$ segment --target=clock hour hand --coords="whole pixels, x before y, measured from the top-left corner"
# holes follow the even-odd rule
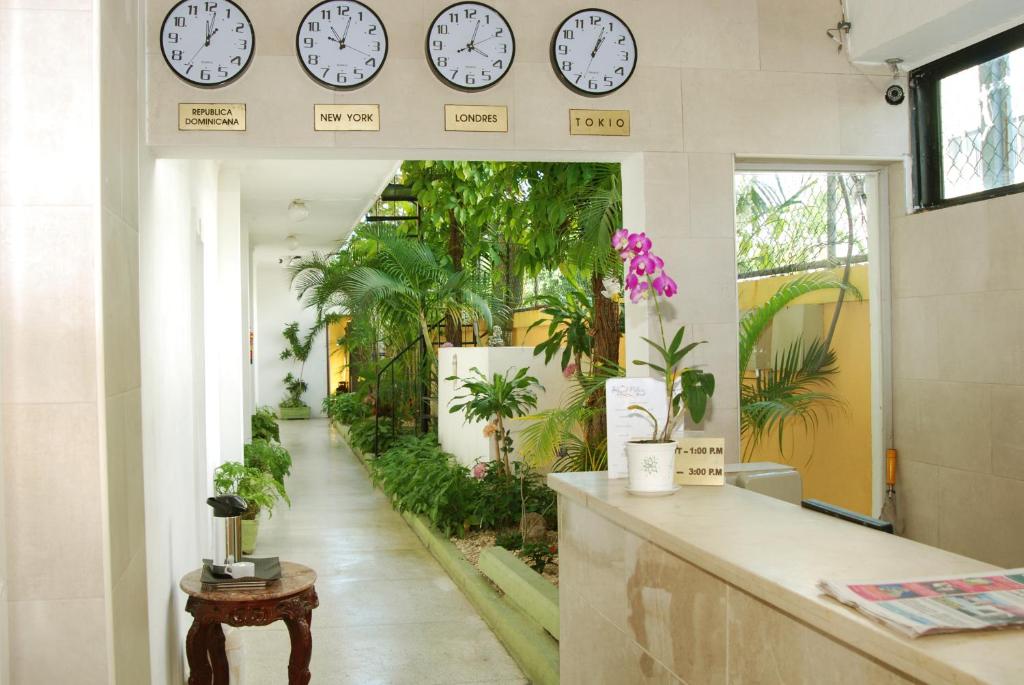
[[[489,56],[474,45],[471,49],[473,51],[489,59]]]
[[[352,21],[352,17],[349,17],[347,23],[345,30],[341,38],[341,43],[344,44],[347,39],[351,25]]]
[[[328,36],[328,40],[336,42],[339,44],[339,49],[344,49],[345,45],[344,40],[337,32],[332,25],[331,30],[333,34],[334,32],[334,37]]]
[[[470,45],[473,45],[476,37],[478,33],[480,25],[480,21],[478,20],[475,27],[470,41]]]
[[[605,39],[605,33],[606,29],[602,27],[602,30],[596,43],[591,55],[592,59],[596,57],[596,55],[603,43]]]

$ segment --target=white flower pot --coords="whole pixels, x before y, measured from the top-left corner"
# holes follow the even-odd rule
[[[661,492],[670,492],[674,489],[675,461],[677,445],[676,441],[655,443],[637,442],[627,442],[626,449],[630,491],[650,493]]]

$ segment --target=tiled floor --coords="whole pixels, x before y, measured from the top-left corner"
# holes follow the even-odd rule
[[[312,684],[388,684],[527,683],[517,666],[455,585],[379,492],[373,489],[361,464],[323,420],[281,422],[282,441],[294,458],[292,473],[286,484],[293,503],[262,522],[256,555],[272,555],[311,566],[319,575],[317,589],[321,605],[313,614]],[[244,685],[284,685],[289,651],[288,635],[282,622],[263,629],[243,629]]]

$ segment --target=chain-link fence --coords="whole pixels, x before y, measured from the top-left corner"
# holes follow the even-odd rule
[[[1024,182],[1024,47],[993,60],[943,79],[941,83],[941,112],[943,151],[944,197],[953,198]]]
[[[738,174],[736,178],[737,264],[740,279],[758,277],[832,267],[845,264],[848,258],[854,263],[866,261],[868,256],[868,231],[865,209],[866,199],[863,174],[775,172]]]

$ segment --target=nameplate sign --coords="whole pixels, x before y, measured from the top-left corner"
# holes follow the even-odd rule
[[[725,438],[684,438],[677,441],[676,460],[676,485],[702,485],[721,486],[725,484]]]
[[[314,108],[314,127],[316,131],[380,131],[380,109],[378,105],[321,104],[316,104]]]
[[[481,106],[445,105],[445,130],[461,132],[487,132],[508,133],[508,110],[506,106]]]
[[[246,104],[198,103],[179,103],[179,131],[246,131]]]
[[[630,114],[629,110],[604,110],[570,109],[570,135],[607,136],[631,136]]]

